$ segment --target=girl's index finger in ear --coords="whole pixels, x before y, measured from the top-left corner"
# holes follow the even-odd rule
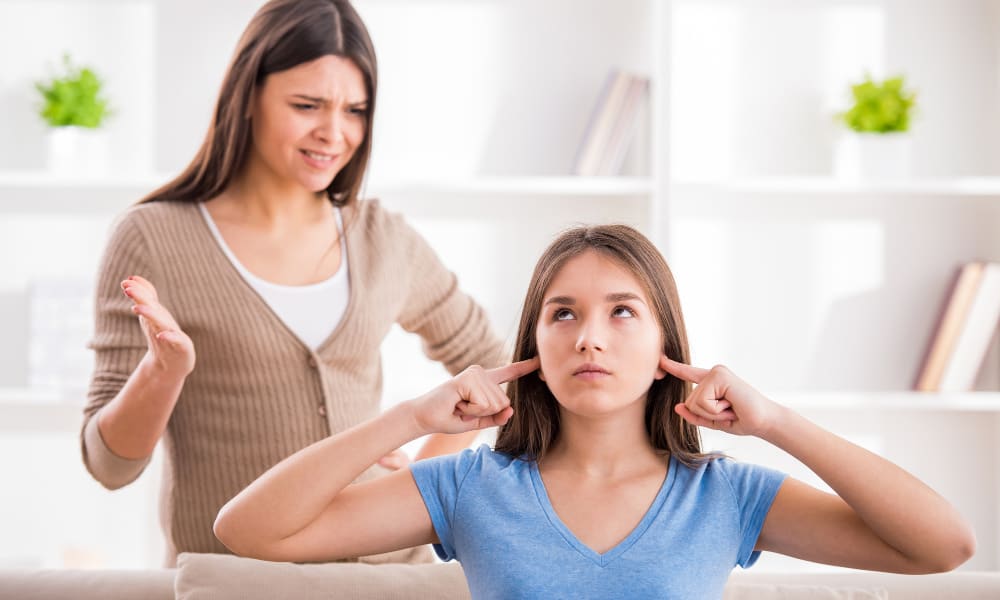
[[[512,363],[505,366],[488,370],[487,374],[489,378],[493,383],[498,384],[509,382],[535,371],[539,368],[540,364],[538,356],[525,360]]]
[[[701,369],[693,366],[675,361],[665,355],[661,355],[659,364],[661,368],[670,374],[683,380],[698,384],[709,371],[705,369]]]

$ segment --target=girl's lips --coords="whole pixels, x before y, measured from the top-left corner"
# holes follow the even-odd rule
[[[599,365],[594,363],[585,363],[577,368],[573,373],[573,377],[579,380],[590,381],[600,380],[606,377],[610,376],[610,372],[606,369]]]
[[[593,370],[582,370],[574,373],[573,377],[579,380],[590,381],[596,381],[610,376],[610,373],[605,371]]]

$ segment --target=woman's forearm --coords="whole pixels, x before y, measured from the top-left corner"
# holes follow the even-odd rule
[[[297,533],[315,520],[338,494],[380,458],[396,448],[425,434],[415,420],[409,403],[402,403],[373,419],[311,445],[274,466],[231,500],[221,509],[215,524],[215,534],[228,547],[238,553],[254,555],[254,550],[280,541]]]
[[[929,487],[897,465],[820,427],[790,409],[782,408],[780,418],[764,439],[792,455],[815,473],[837,493],[869,528],[887,544],[908,557],[939,557],[946,563],[950,557],[944,555],[948,548],[963,548],[974,543],[974,536],[966,522],[952,505]]]
[[[97,415],[99,429],[104,442],[113,453],[126,459],[141,459],[150,456],[166,427],[187,376],[164,370],[147,354],[133,372],[117,396],[101,409]]]

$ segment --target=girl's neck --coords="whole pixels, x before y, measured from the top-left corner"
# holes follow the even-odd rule
[[[665,464],[665,454],[652,447],[641,412],[637,416],[633,410],[628,413],[596,418],[585,418],[562,411],[559,436],[539,465],[542,470],[570,470],[583,476],[596,476],[604,478],[613,478],[617,476],[627,476],[637,470],[656,468]]]

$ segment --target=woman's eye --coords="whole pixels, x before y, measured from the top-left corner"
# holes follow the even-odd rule
[[[363,117],[367,115],[367,108],[360,108],[357,107],[349,109],[349,113],[353,115]]]
[[[567,309],[557,309],[553,315],[553,319],[557,321],[566,320],[570,320],[574,318],[573,313]]]
[[[302,111],[315,110],[319,106],[315,104],[303,103],[296,103],[291,106],[297,110],[304,110]]]
[[[635,317],[634,311],[630,308],[626,306],[619,306],[614,309],[612,315],[615,317],[627,318],[631,318]]]

